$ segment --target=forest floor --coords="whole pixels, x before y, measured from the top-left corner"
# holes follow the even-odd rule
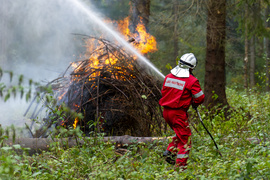
[[[0,179],[270,179],[270,143],[268,138],[270,130],[270,95],[265,93],[252,92],[248,97],[244,92],[239,92],[232,89],[227,89],[228,100],[232,109],[229,117],[225,118],[222,110],[215,113],[214,116],[209,115],[209,111],[205,107],[200,107],[200,112],[206,126],[214,137],[223,156],[222,158],[216,150],[213,142],[200,123],[193,110],[190,110],[190,122],[192,125],[192,148],[188,164],[188,168],[183,172],[171,165],[165,162],[162,155],[170,140],[150,143],[135,143],[124,148],[124,153],[122,154],[117,151],[117,146],[113,143],[102,141],[102,134],[92,139],[85,140],[82,146],[78,146],[67,149],[62,148],[57,142],[51,144],[50,151],[45,151],[31,156],[27,154],[27,150],[18,145],[9,146],[3,145],[0,151]],[[169,130],[166,134],[160,134],[161,137],[173,136],[174,132]],[[78,129],[71,133],[76,133],[79,139],[82,135]],[[3,133],[0,140],[7,138],[7,133]],[[260,140],[255,142],[249,141],[248,138],[252,138]],[[19,154],[14,150],[21,150],[24,152]]]

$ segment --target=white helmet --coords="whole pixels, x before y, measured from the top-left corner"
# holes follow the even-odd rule
[[[197,60],[193,53],[187,53],[182,56],[178,62],[178,64],[175,68],[174,67],[171,71],[172,74],[178,77],[189,77],[189,70],[190,68],[193,69],[195,68],[197,64]]]
[[[184,54],[180,59],[178,62],[178,64],[181,68],[182,65],[183,68],[187,66],[189,68],[193,69],[195,68],[197,64],[197,60],[194,54],[192,53],[186,53],[188,54]]]

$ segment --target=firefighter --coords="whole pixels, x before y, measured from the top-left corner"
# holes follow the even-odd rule
[[[174,131],[175,135],[172,139],[167,148],[163,155],[168,163],[172,164],[176,164],[176,167],[180,167],[182,169],[186,169],[189,152],[191,148],[191,132],[188,121],[188,115],[187,111],[192,104],[193,109],[203,103],[205,97],[198,80],[192,73],[192,70],[197,66],[197,60],[193,53],[187,53],[182,56],[178,62],[177,66],[170,71],[172,72],[165,77],[162,89],[162,97],[159,102],[160,105],[164,107],[163,112],[163,116],[165,120],[168,124]]]

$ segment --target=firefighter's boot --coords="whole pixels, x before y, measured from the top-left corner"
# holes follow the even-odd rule
[[[163,157],[165,157],[165,161],[169,163],[170,164],[174,165],[176,161],[175,159],[176,155],[177,154],[173,154],[168,150],[167,150],[163,153]]]

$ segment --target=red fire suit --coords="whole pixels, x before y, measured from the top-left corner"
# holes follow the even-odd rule
[[[190,138],[191,134],[191,131],[189,127],[187,110],[191,104],[197,106],[203,103],[205,97],[203,93],[198,80],[194,76],[190,74],[190,76],[185,78],[181,77],[177,77],[170,73],[165,78],[161,92],[162,92],[162,97],[159,102],[160,105],[164,107],[163,114],[164,118],[171,128],[175,131],[176,135],[173,138],[172,142],[168,145],[167,149],[173,154],[177,154],[176,165],[180,167],[186,167],[190,148],[191,148],[191,142]]]

